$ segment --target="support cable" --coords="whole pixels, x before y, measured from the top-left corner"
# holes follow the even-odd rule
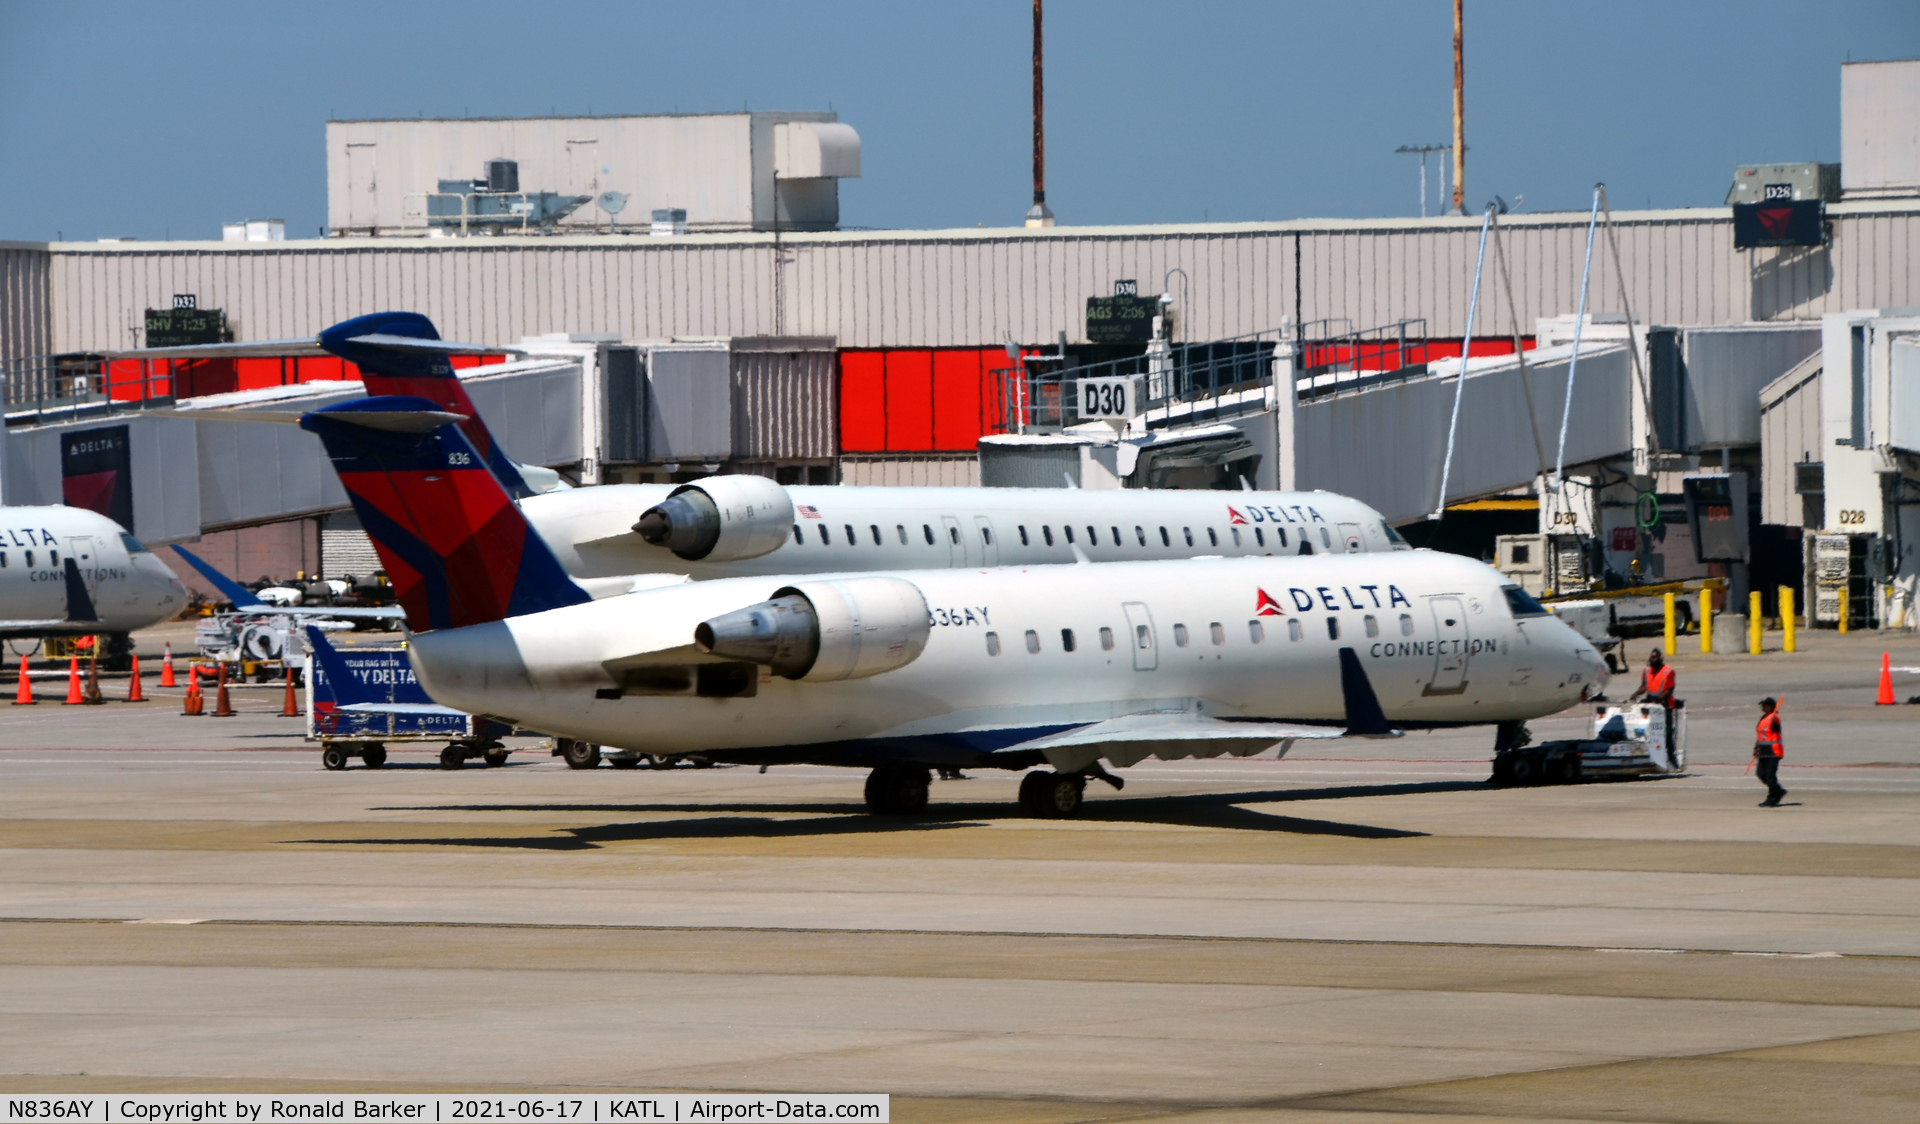
[[[1528,409],[1532,437],[1536,448],[1538,475],[1544,476],[1548,470],[1530,378],[1530,374],[1524,352],[1524,343],[1521,330],[1520,311],[1514,299],[1510,275],[1504,257],[1503,244],[1495,217],[1491,230],[1497,265],[1501,275],[1507,303],[1513,322],[1513,337],[1520,378]]]
[[[1467,367],[1487,242],[1492,221],[1493,208],[1490,204],[1484,215],[1477,254],[1455,394],[1450,420],[1442,473],[1435,508],[1427,517],[1428,521],[1439,521],[1444,511],[1457,432],[1457,426],[1467,375]]]
[[[1605,219],[1609,244],[1619,286],[1623,313],[1626,318],[1629,348],[1636,380],[1640,389],[1646,413],[1646,436],[1650,456],[1660,452],[1651,388],[1642,366],[1641,352],[1634,339],[1633,319],[1616,234],[1604,185],[1600,184],[1596,188]]]
[[[1585,245],[1585,255],[1574,325],[1574,334],[1555,464],[1554,491],[1559,494],[1564,480],[1564,457],[1576,374],[1586,310],[1595,232],[1601,203],[1603,186],[1596,184]]]

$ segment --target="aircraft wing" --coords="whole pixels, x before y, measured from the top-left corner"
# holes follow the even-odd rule
[[[1251,756],[1277,745],[1286,745],[1296,740],[1341,738],[1349,733],[1344,727],[1261,721],[1228,721],[1186,711],[1163,711],[1129,715],[1026,741],[997,751],[1008,755],[1041,751],[1058,770],[1075,771],[1102,757],[1123,768],[1149,757],[1175,759],[1188,757]]]

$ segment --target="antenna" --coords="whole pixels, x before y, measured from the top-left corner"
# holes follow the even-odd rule
[[[1420,156],[1420,201],[1422,218],[1428,217],[1427,202],[1427,157],[1433,153],[1444,153],[1450,151],[1451,146],[1446,144],[1425,144],[1421,145],[1402,145],[1395,150],[1395,154],[1416,154]]]
[[[608,190],[600,194],[597,198],[597,204],[609,217],[609,233],[614,232],[616,221],[616,217],[626,206],[630,198],[628,194],[615,190]]]

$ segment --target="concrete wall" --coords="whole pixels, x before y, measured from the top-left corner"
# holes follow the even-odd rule
[[[784,236],[783,304],[776,309],[772,237],[752,234],[649,238],[328,239],[275,243],[55,244],[50,277],[51,348],[59,351],[125,345],[142,309],[194,292],[204,308],[222,308],[242,340],[298,337],[350,316],[390,307],[426,312],[448,338],[497,343],[550,332],[616,332],[631,340],[687,336],[815,335],[835,337],[841,347],[991,346],[1011,337],[1029,345],[1083,336],[1086,297],[1110,294],[1114,279],[1136,278],[1145,292],[1172,291],[1185,339],[1218,339],[1274,328],[1298,309],[1304,318],[1348,317],[1361,327],[1422,315],[1431,335],[1462,332],[1478,227],[1472,217],[1165,226],[834,233]],[[1644,323],[1707,325],[1817,316],[1842,309],[1920,304],[1920,199],[1833,204],[1833,243],[1809,250],[1735,251],[1726,208],[1615,213],[1632,312]],[[1585,215],[1509,215],[1502,224],[1523,326],[1576,306]],[[1618,311],[1617,286],[1604,245],[1595,262],[1594,311]],[[1510,332],[1515,314],[1491,291],[1476,330],[1491,335]]]

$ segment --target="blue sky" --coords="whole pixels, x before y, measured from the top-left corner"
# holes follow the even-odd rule
[[[0,238],[218,238],[220,222],[262,214],[286,217],[291,237],[313,236],[325,218],[323,126],[327,118],[832,108],[862,133],[864,177],[841,185],[845,225],[902,228],[1017,224],[1028,203],[1029,5],[1018,0],[945,6],[890,3],[529,3],[107,4],[0,4],[0,141],[6,188]],[[1189,3],[1050,0],[1047,17],[1049,202],[1065,225],[1418,214],[1417,159],[1392,153],[1401,144],[1445,142],[1450,131],[1451,9],[1449,2]],[[1468,205],[1523,194],[1527,211],[1583,208],[1593,181],[1607,181],[1615,207],[1718,205],[1738,162],[1839,159],[1839,66],[1843,60],[1920,56],[1920,5],[1911,0],[1553,3],[1467,0]]]

